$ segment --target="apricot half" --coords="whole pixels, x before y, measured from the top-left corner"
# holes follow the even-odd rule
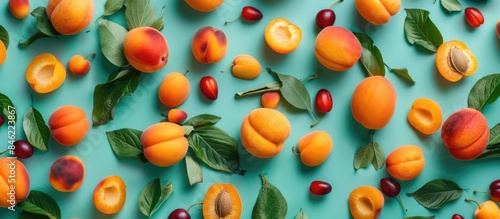
[[[139,27],[131,30],[127,33],[123,42],[123,51],[127,60],[131,66],[140,71],[145,73],[149,73],[157,71],[163,68],[167,64],[169,55],[169,49],[167,41],[163,34],[156,29],[149,27]]]
[[[376,188],[371,186],[362,186],[353,190],[350,194],[348,200],[350,213],[354,219],[374,219],[378,218],[381,212],[384,205],[384,197],[381,191]]]
[[[287,54],[292,52],[297,49],[301,41],[302,37],[302,32],[300,28],[294,24],[293,24],[284,18],[276,18],[269,22],[265,30],[265,40],[268,46],[274,51],[281,54]]]
[[[93,0],[49,0],[46,9],[48,19],[50,20],[54,28],[60,33],[66,35],[71,35],[76,34],[82,31],[89,25],[92,20],[94,13],[94,5]]]
[[[188,140],[184,137],[185,131],[180,125],[170,122],[160,122],[149,127],[141,134],[141,141],[144,150],[144,154],[148,161],[158,166],[165,167],[174,165],[185,157],[188,149]]]
[[[28,171],[24,164],[19,160],[15,158],[9,157],[2,157],[0,160],[0,207],[5,208],[12,206],[16,206],[20,202],[27,198],[30,192],[30,176]]]
[[[88,132],[90,125],[85,113],[82,109],[76,106],[69,105],[58,108],[51,115],[48,122],[52,135],[55,140],[62,145],[67,146],[72,146],[77,144],[84,139]]]
[[[413,179],[419,175],[424,168],[425,164],[425,160],[422,149],[420,147],[413,145],[405,145],[397,148],[388,155],[386,159],[386,168],[389,174],[395,178],[401,180],[409,180]]]
[[[377,25],[381,25],[386,23],[390,20],[391,16],[395,15],[399,11],[401,4],[401,0],[355,0],[355,4],[356,8],[361,16],[371,23]]]
[[[237,78],[248,80],[253,79],[260,75],[261,71],[261,66],[257,59],[256,59],[252,56],[244,54],[235,57],[232,66],[232,75]]]
[[[191,46],[193,55],[195,59],[202,63],[206,64],[215,63],[221,61],[224,57],[226,53],[228,45],[227,37],[223,30],[210,26],[204,26],[197,30],[197,31],[193,37]]]
[[[303,136],[299,141],[297,147],[299,151],[301,160],[304,165],[312,167],[318,166],[326,160],[329,156],[333,148],[333,140],[327,132],[318,130],[309,133]]]
[[[217,183],[209,187],[207,192],[203,201],[203,215],[204,219],[239,219],[241,215],[242,209],[242,202],[239,194],[235,186],[231,184]]]
[[[93,201],[96,208],[101,212],[105,214],[114,214],[119,212],[123,207],[125,203],[126,197],[126,186],[123,180],[118,176],[112,175],[114,176],[108,176],[102,179],[96,186],[93,193]]]
[[[71,192],[75,191],[80,187],[84,180],[85,176],[85,167],[82,160],[75,156],[71,155],[67,155],[55,160],[50,169],[49,176],[49,180],[52,187],[58,191],[63,192]]]
[[[432,100],[427,98],[419,98],[414,101],[408,114],[408,120],[412,127],[424,134],[430,135],[438,131],[441,126],[442,120],[442,112],[441,108],[439,104]]]
[[[443,43],[439,46],[436,52],[436,66],[439,73],[447,80],[451,82],[456,82],[467,76],[469,76],[475,73],[477,69],[478,65],[477,61],[475,57],[469,48],[462,42],[458,40],[454,40]]]
[[[49,53],[42,53],[34,58],[30,63],[27,68],[26,73],[26,79],[29,84],[35,92],[40,93],[48,93],[53,91],[60,87],[63,83],[66,77],[66,70],[64,65],[53,55]]]
[[[360,43],[356,36],[348,29],[338,26],[327,26],[316,36],[314,52],[316,57],[321,64],[330,70],[339,71],[344,71],[350,68],[358,61],[362,54],[362,48]]]

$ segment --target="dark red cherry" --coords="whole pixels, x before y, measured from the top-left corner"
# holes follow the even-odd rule
[[[191,219],[190,215],[187,210],[180,208],[178,208],[171,212],[169,216],[168,215],[168,219]]]
[[[243,19],[251,21],[258,21],[262,19],[263,17],[263,13],[262,15],[261,11],[254,7],[250,6],[246,6],[242,8],[242,10],[241,15]]]
[[[0,128],[4,123],[5,119],[4,118],[1,114],[0,116]]]
[[[310,192],[315,195],[325,195],[331,192],[332,190],[332,188],[330,184],[326,182],[320,181],[313,181],[310,186]]]
[[[16,140],[13,145],[15,146],[14,151],[15,155],[19,158],[28,158],[32,156],[34,152],[34,150],[32,146],[28,141],[24,140]]]
[[[336,19],[336,16],[334,11],[330,9],[322,9],[324,10],[319,11],[316,16],[316,26],[321,30],[325,28],[325,27],[332,26],[334,23]]]
[[[389,197],[395,197],[399,195],[401,188],[399,183],[395,180],[391,178],[382,178],[380,181],[381,191],[382,189],[383,194]]]
[[[492,200],[496,202],[500,202],[500,180],[495,180],[491,182],[489,187],[490,191],[490,195]]]
[[[464,217],[459,214],[454,214],[451,219],[466,219]]]

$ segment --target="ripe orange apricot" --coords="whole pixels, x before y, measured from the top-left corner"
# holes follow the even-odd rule
[[[15,158],[11,157],[1,157],[0,160],[0,207],[5,208],[16,205],[20,202],[27,198],[30,192],[30,176],[28,171],[24,164],[19,160]]]
[[[53,91],[60,87],[63,83],[66,77],[66,70],[63,64],[53,55],[49,53],[42,53],[34,58],[30,63],[27,68],[26,73],[26,79],[34,91],[38,93],[48,93]]]
[[[90,127],[90,125],[85,113],[82,109],[76,106],[69,105],[58,108],[51,115],[48,122],[49,127],[52,135],[55,140],[62,145],[67,146],[72,146],[77,144],[83,140],[87,134]]]
[[[18,19],[22,19],[28,16],[30,12],[30,4],[28,0],[9,0],[8,4],[8,8],[11,13],[14,17]]]
[[[90,57],[94,57],[96,56],[95,52],[84,57],[81,55],[75,55],[71,57],[68,63],[68,67],[69,71],[77,75],[78,75],[82,76],[87,74],[90,70],[91,66],[91,64],[89,60],[86,59]]]
[[[276,18],[270,21],[265,30],[265,40],[268,46],[274,51],[281,54],[287,54],[292,52],[297,49],[301,41],[302,33],[301,29],[284,18]]]
[[[192,49],[193,56],[200,62],[206,64],[215,63],[221,61],[224,57],[226,53],[228,45],[228,40],[226,35],[223,30],[210,26],[204,26],[197,30],[197,31],[193,37],[191,45]]]
[[[58,191],[63,192],[72,192],[77,190],[82,184],[84,180],[85,176],[85,167],[82,160],[76,156],[70,155],[66,155],[55,160],[50,169],[49,174],[49,180],[52,187]]]
[[[413,127],[422,133],[429,135],[434,133],[440,129],[442,121],[442,113],[441,108],[438,103],[430,99],[426,98],[419,98],[414,101],[410,110],[408,113],[408,120],[412,127]]]
[[[235,186],[231,184],[221,183],[216,183],[209,187],[207,192],[203,201],[203,215],[204,219],[239,219],[243,208],[241,199],[238,191]]]
[[[439,46],[436,52],[436,66],[439,73],[447,80],[451,82],[456,82],[467,76],[469,76],[475,73],[477,69],[478,65],[477,60],[469,48],[462,42],[458,40],[453,40],[444,43]]]
[[[169,49],[167,41],[163,34],[156,29],[149,27],[138,27],[131,30],[127,33],[123,42],[123,51],[126,58],[130,65],[141,72],[148,73],[154,72],[160,70],[167,64],[169,56]]]
[[[395,15],[399,11],[401,4],[401,0],[355,0],[355,5],[360,15],[364,18],[369,22],[376,25],[381,25],[386,23],[390,20],[391,16]]]
[[[182,74],[178,72],[173,72],[165,76],[159,88],[158,92],[158,96],[161,103],[167,107],[176,107],[180,105],[188,98],[190,91],[190,87],[189,80]]]
[[[188,149],[188,140],[184,137],[185,131],[180,125],[170,122],[161,122],[151,126],[144,131],[141,136],[141,140],[144,150],[144,155],[147,159],[147,160],[156,165],[161,167],[172,166],[184,158]]]
[[[101,212],[105,214],[115,214],[119,212],[123,207],[125,203],[126,197],[126,186],[124,182],[121,177],[114,175],[108,176],[102,179],[96,186],[93,193],[93,202],[96,208]]]
[[[266,108],[275,109],[278,105],[280,101],[281,96],[280,92],[276,91],[271,91],[264,93],[261,97],[261,103],[263,108]]]
[[[299,141],[297,147],[299,151],[301,162],[307,166],[312,167],[318,166],[324,162],[329,156],[333,148],[333,140],[327,132],[319,130],[317,130],[304,135]]]
[[[72,0],[49,0],[46,9],[48,19],[50,20],[54,28],[60,33],[66,35],[71,35],[79,33],[85,29],[89,25],[92,20],[94,13],[94,5],[93,0],[80,0],[76,1]]]
[[[376,130],[385,126],[390,120],[395,110],[396,102],[396,93],[391,83],[383,76],[372,76],[362,80],[355,89],[352,96],[351,108],[354,119],[366,128],[372,130]]]
[[[235,57],[232,66],[232,75],[237,78],[248,80],[253,79],[260,75],[261,71],[261,66],[257,59],[249,55],[248,55],[242,54],[244,55],[239,55]]]
[[[352,67],[356,63],[357,63],[362,54],[362,48],[360,43],[356,36],[348,29],[338,26],[328,26],[319,32],[316,38],[314,52],[316,57],[321,64],[330,70],[339,71],[344,71]]]
[[[220,6],[224,1],[225,0],[185,0],[186,3],[192,8],[198,11],[203,12],[209,12],[214,10]]]
[[[6,52],[8,52],[5,50],[7,50],[3,42],[4,41],[0,41],[0,65],[1,65],[5,62],[6,58],[6,54],[7,56]]]
[[[171,109],[170,111],[169,109],[167,116],[167,120],[170,122],[176,123],[180,123],[184,121],[187,117],[188,116],[186,112],[184,110],[178,109]]]
[[[420,147],[413,145],[404,145],[397,148],[388,155],[386,159],[386,168],[389,174],[395,178],[401,180],[409,180],[413,179],[419,175],[424,168],[425,164],[425,160],[422,149]]]
[[[351,214],[354,219],[375,219],[379,217],[384,205],[384,197],[381,191],[374,187],[370,186],[362,186],[353,190],[350,194],[348,199],[349,209]]]

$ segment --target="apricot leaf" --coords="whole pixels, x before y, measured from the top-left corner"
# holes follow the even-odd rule
[[[169,181],[162,186],[158,177],[149,183],[142,189],[139,197],[138,204],[140,211],[146,216],[151,217],[158,209],[162,205],[164,201],[168,199],[174,189],[173,185]]]
[[[434,216],[412,216],[408,217],[404,217],[403,219],[433,219],[436,217]]]
[[[405,79],[413,85],[415,82],[409,74],[407,69],[405,68],[390,68],[390,67],[386,65],[390,72],[391,72]]]
[[[495,145],[497,147],[492,148],[492,149],[487,151],[483,153],[478,157],[475,159],[483,159],[496,158],[500,158],[500,149],[496,148],[499,146]]]
[[[495,145],[500,144],[500,123],[497,123],[494,127],[490,129],[490,136],[489,140],[488,145],[491,146]]]
[[[311,106],[311,101],[309,93],[303,83],[298,79],[292,76],[278,73],[271,70],[271,69],[267,68],[268,73],[276,74],[281,82],[282,86],[281,85],[280,91],[285,100],[293,106],[298,109],[307,110],[312,111]]]
[[[103,15],[106,16],[112,15],[118,11],[124,6],[125,0],[107,0],[105,4],[105,7]]]
[[[447,11],[452,12],[460,11],[462,10],[462,6],[458,0],[440,0],[441,4]]]
[[[159,17],[161,18],[156,19],[150,26],[153,28],[158,29],[156,30],[161,31],[164,27],[164,17]]]
[[[14,121],[18,120],[17,119],[17,114],[15,109],[13,103],[9,97],[4,94],[0,93],[0,102],[1,112],[6,118],[6,119],[11,115],[15,116],[14,117]]]
[[[31,190],[27,198],[23,202],[19,202],[17,206],[24,211],[29,212],[35,214],[45,215],[51,219],[61,219],[61,212],[59,207],[56,201],[49,195],[40,191],[35,190]]]
[[[422,9],[405,9],[407,15],[404,22],[404,30],[406,37],[407,41],[411,44],[416,44],[421,46],[429,51],[436,52],[437,48],[443,43],[443,38],[439,30],[429,17],[430,12]]]
[[[371,163],[377,170],[380,169],[383,165],[384,155],[380,148],[376,142],[372,142],[358,149],[354,157],[354,168],[357,169],[364,168],[370,165]]]
[[[41,150],[48,150],[49,141],[50,135],[50,130],[48,126],[47,126],[43,117],[39,111],[33,107],[30,107],[27,111],[24,116],[23,123],[23,128],[27,139],[30,144],[34,147]]]
[[[127,0],[125,15],[126,23],[129,30],[139,27],[147,26],[151,26],[157,19],[157,15],[154,7],[150,0],[143,0],[139,1],[135,0]]]
[[[143,147],[140,139],[143,132],[139,130],[126,128],[116,130],[107,132],[106,131],[106,135],[112,149],[115,154],[120,157],[136,157],[140,159],[144,162],[148,162],[144,155],[143,151]]]
[[[36,24],[35,24],[38,30],[49,37],[56,37],[60,35],[60,34],[53,26],[50,20],[48,19],[45,7],[37,7],[30,13],[36,20]]]
[[[201,114],[187,120],[183,125],[189,125],[195,127],[201,126],[204,125],[211,125],[215,124],[222,119],[221,118],[221,117],[209,114]]]
[[[242,92],[238,92],[234,95],[237,97],[241,97],[256,94],[263,93],[271,91],[279,91],[281,87],[281,82],[275,81],[274,81],[258,87],[257,88],[253,88]]]
[[[283,196],[279,189],[267,181],[264,175],[260,174],[262,181],[262,186],[261,188],[255,204],[252,211],[252,219],[261,219],[282,218],[286,218],[287,208],[287,204],[286,200]]]
[[[421,205],[426,208],[431,209],[439,209],[449,202],[458,199],[462,195],[463,189],[458,186],[455,182],[449,180],[443,179],[435,179],[428,182],[423,186],[414,192],[412,193],[407,193],[408,196],[412,197]]]
[[[185,160],[186,164],[188,179],[191,186],[197,183],[203,182],[203,174],[200,166],[198,162],[192,157],[188,155],[186,157],[185,155]]]
[[[374,44],[373,40],[367,35],[363,33],[359,33],[355,32],[355,35],[361,44],[362,48],[362,55],[360,59],[359,59],[362,64],[367,72],[368,76],[372,76],[377,75],[385,76],[385,71],[383,58],[381,53],[379,49]]]
[[[300,209],[299,213],[296,215],[294,219],[308,219],[308,217],[302,209]]]
[[[116,66],[121,67],[125,66],[129,64],[125,57],[123,50],[123,42],[125,37],[128,32],[124,27],[118,24],[108,20],[100,18],[98,21],[98,25],[100,40],[100,44],[101,50],[104,55],[112,64]]]
[[[8,49],[10,39],[9,38],[9,34],[7,30],[1,25],[0,26],[0,41],[2,41],[6,49],[7,47]]]
[[[374,142],[372,144],[374,155],[372,162],[371,162],[374,168],[377,170],[381,169],[384,166],[385,162],[385,155],[378,143]]]
[[[496,74],[491,74],[483,77],[476,82],[472,88],[469,94],[468,99],[468,107],[481,111],[485,105],[490,104],[496,101],[500,96],[500,73],[494,73]]]
[[[50,217],[46,216],[47,215],[37,214],[25,211],[23,211],[18,215],[20,216],[16,219],[45,219],[49,218],[50,219]]]

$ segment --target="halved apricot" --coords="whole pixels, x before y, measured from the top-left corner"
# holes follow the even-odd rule
[[[65,67],[53,54],[47,53],[42,53],[34,58],[28,66],[26,72],[26,79],[34,91],[38,93],[48,93],[53,91],[60,87],[63,83],[66,77],[66,71]]]
[[[6,48],[3,42],[1,40],[0,42],[0,65],[1,65],[5,62],[6,58]]]
[[[216,183],[211,186],[208,190],[205,196],[203,203],[203,217],[206,219],[239,219],[241,215],[242,209],[242,202],[239,194],[235,186],[231,184]]]
[[[478,65],[476,58],[466,45],[462,42],[458,40],[453,40],[444,43],[440,45],[436,53],[436,66],[439,73],[447,80],[451,82],[456,82],[460,80],[464,77],[474,74],[477,69]]]
[[[441,108],[439,104],[432,100],[427,98],[419,98],[414,101],[410,110],[408,113],[408,120],[411,125],[416,129],[422,133],[429,135],[435,133],[440,128],[442,121],[442,112]]]
[[[265,33],[265,40],[269,47],[274,51],[281,54],[287,54],[293,52],[299,45],[302,37],[302,33],[301,29],[284,18],[276,18],[269,23],[266,28]]]
[[[123,180],[118,176],[108,176],[102,179],[96,186],[93,193],[93,201],[96,208],[100,211],[105,214],[114,214],[119,212],[123,207],[125,203],[126,197],[126,186]]]

